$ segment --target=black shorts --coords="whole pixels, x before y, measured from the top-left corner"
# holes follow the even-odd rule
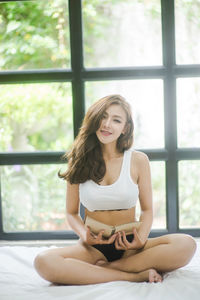
[[[119,250],[115,248],[115,242],[114,242],[110,244],[100,244],[92,245],[92,247],[96,248],[98,250],[105,256],[109,263],[110,262],[120,259],[123,255],[125,251],[126,250]],[[130,234],[126,236],[127,240],[131,243],[134,238],[134,235],[132,234]]]

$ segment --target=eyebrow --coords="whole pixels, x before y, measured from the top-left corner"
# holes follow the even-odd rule
[[[115,115],[112,117],[123,119],[120,115]]]
[[[111,117],[123,119],[123,117],[119,115],[114,115]],[[106,111],[104,114],[108,115],[108,113]]]

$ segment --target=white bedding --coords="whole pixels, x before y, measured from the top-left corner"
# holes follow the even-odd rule
[[[92,300],[119,300],[127,300],[131,299],[138,300],[161,300],[200,300],[200,242],[198,242],[198,247],[194,257],[190,263],[185,267],[164,275],[164,282],[155,284],[145,283],[135,283],[120,281],[101,284],[82,286],[59,286],[53,285],[39,277],[33,267],[33,262],[35,255],[48,247],[36,247],[8,246],[0,247],[0,300],[52,300],[64,300],[68,299],[73,300],[83,299]]]

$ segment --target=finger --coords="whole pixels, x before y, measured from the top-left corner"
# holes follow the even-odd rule
[[[137,242],[142,243],[142,241],[139,234],[138,233],[136,228],[135,227],[133,232],[134,234],[134,240],[139,241]]]
[[[90,236],[95,234],[91,231],[91,230],[89,226],[87,226],[87,235]]]
[[[124,247],[126,247],[126,246],[122,238],[123,236],[121,232],[119,234],[119,244]]]
[[[140,241],[140,238],[136,229],[137,228],[133,228],[134,240]]]
[[[123,247],[119,245],[119,239],[117,234],[117,237],[115,241],[115,248],[118,250],[124,250],[124,248]]]
[[[115,240],[115,248],[118,249],[122,247],[119,245],[119,238],[117,233],[117,236]]]
[[[98,234],[97,236],[97,240],[99,243],[103,241],[103,238],[102,237],[105,230],[101,230]]]
[[[135,248],[139,249],[145,246],[146,242],[143,242],[141,239],[140,235],[138,233],[136,228],[135,227],[133,231],[134,237],[132,243],[132,247],[134,244]]]
[[[96,235],[92,232],[91,231],[89,227],[87,227],[86,230],[86,239],[87,243],[91,244],[92,245],[96,243]]]
[[[131,242],[130,244],[126,237],[125,231],[122,231],[123,242],[127,249],[131,246]]]
[[[121,249],[126,250],[127,250],[127,248],[125,244],[123,243],[121,233],[118,233],[118,243],[121,248]]]
[[[91,238],[96,241],[97,240],[97,236],[93,233],[91,231],[90,235],[90,239]]]
[[[114,242],[117,236],[117,232],[116,234],[113,234],[109,239],[105,241],[106,244],[110,244]]]
[[[136,228],[133,228],[133,232],[135,237],[139,239],[140,239],[139,235]]]
[[[87,238],[91,236],[91,231],[89,226],[87,226],[86,231]]]

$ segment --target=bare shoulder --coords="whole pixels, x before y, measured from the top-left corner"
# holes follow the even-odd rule
[[[79,189],[79,184],[71,184],[68,180],[67,183],[67,189],[71,189],[70,190],[75,192],[76,190],[76,193]]]
[[[134,163],[134,164],[142,166],[143,165],[149,164],[149,160],[148,156],[144,153],[140,151],[133,151],[132,154],[132,163]]]
[[[144,175],[144,174],[148,169],[149,171],[149,161],[148,156],[144,153],[140,151],[134,151],[132,152],[131,163],[131,176],[134,182],[137,183],[139,182],[139,178]]]
[[[140,151],[133,151],[132,155],[131,168],[132,169],[131,174],[132,174],[132,178],[136,180],[134,181],[141,186],[140,187],[148,182],[148,177],[150,181],[150,179],[151,175],[149,159],[147,155],[144,153]]]

